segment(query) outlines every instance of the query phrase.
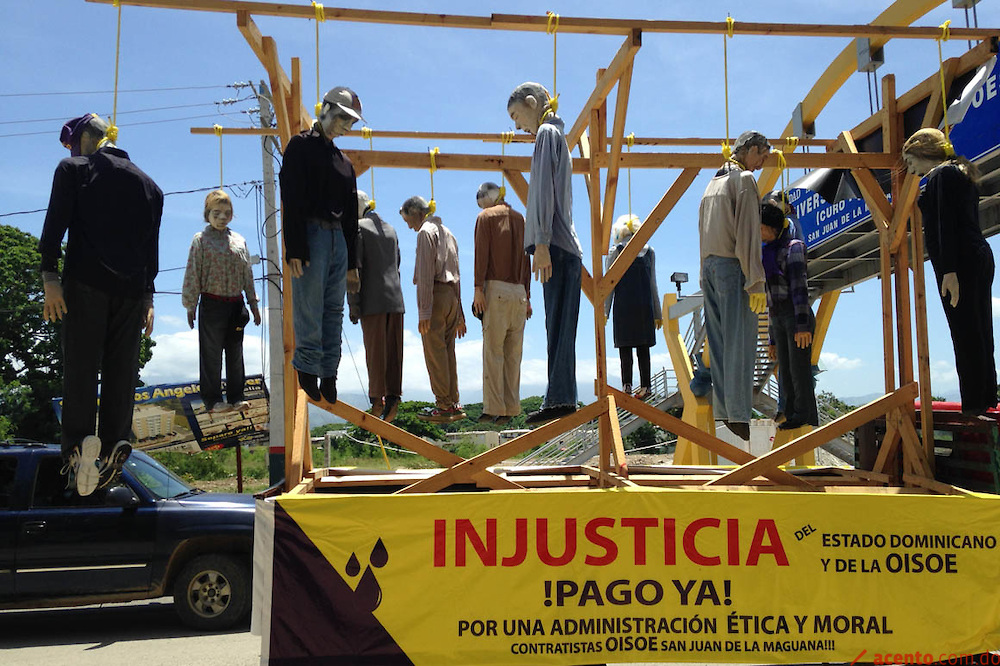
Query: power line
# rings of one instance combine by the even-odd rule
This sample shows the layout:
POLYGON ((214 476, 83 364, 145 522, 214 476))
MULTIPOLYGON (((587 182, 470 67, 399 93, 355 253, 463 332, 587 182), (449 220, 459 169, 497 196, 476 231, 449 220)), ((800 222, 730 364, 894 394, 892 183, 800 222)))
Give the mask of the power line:
MULTIPOLYGON (((181 121, 205 118, 212 118, 221 114, 206 114, 177 118, 136 122, 119 125, 123 128, 132 127, 143 125, 158 124, 181 121)), ((49 134, 51 130, 31 132, 21 132, 10 134, 1 134, 0 138, 6 138, 24 136, 29 136, 49 134)))
MULTIPOLYGON (((119 111, 117 115, 124 115, 176 109, 221 105, 225 106, 253 99, 252 97, 237 99, 228 99, 217 102, 210 102, 182 105, 158 107, 126 111, 119 111)), ((0 121, 0 125, 15 124, 26 124, 33 123, 65 121, 65 117, 57 118, 30 119, 7 121, 0 121)), ((105 116, 111 115, 109 114, 98 114, 105 116)))
MULTIPOLYGON (((120 94, 125 93, 165 92, 170 91, 195 90, 201 90, 221 88, 238 88, 246 87, 248 84, 241 82, 233 84, 220 84, 204 86, 174 87, 120 90, 116 91, 120 94)), ((103 90, 101 91, 66 91, 46 92, 24 93, 12 93, 0 94, 0 98, 48 96, 79 95, 114 94, 115 90, 103 90)))
MULTIPOLYGON (((168 196, 182 194, 188 194, 209 191, 221 188, 220 186, 205 187, 187 190, 168 192, 163 195, 168 196)), ((46 208, 32 210, 11 212, 7 213, 0 213, 0 218, 37 213, 42 212, 47 212, 46 208)), ((252 180, 239 183, 234 183, 222 185, 222 188, 233 188, 247 186, 256 186, 263 181, 252 180)))

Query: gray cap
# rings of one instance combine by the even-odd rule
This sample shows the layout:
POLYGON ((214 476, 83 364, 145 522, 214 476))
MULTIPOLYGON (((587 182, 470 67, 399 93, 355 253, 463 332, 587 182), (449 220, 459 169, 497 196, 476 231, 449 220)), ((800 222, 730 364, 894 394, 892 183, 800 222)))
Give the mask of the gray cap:
POLYGON ((338 86, 328 91, 324 96, 323 101, 335 107, 341 113, 349 116, 357 120, 364 120, 362 116, 362 108, 360 100, 356 93, 348 87, 338 86))
POLYGON ((754 130, 748 130, 739 135, 733 147, 733 153, 745 148, 749 148, 755 146, 765 148, 770 151, 771 147, 766 137, 758 131, 754 130))

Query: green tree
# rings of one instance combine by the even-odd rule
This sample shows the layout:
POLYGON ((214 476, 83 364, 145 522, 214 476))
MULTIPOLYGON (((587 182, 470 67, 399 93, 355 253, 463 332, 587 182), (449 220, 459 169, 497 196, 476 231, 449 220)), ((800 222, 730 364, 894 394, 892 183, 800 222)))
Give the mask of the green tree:
POLYGON ((55 441, 58 429, 51 399, 61 394, 62 361, 60 328, 44 322, 42 308, 44 295, 39 267, 38 239, 14 226, 0 225, 0 355, 0 412, 6 421, 7 434, 47 441, 55 441))
MULTIPOLYGON (((61 325, 45 322, 43 318, 44 291, 39 267, 41 261, 36 237, 13 226, 0 225, 0 415, 0 437, 14 436, 52 442, 57 441, 59 429, 52 403, 53 398, 61 396, 63 367, 61 348, 61 325)), ((140 350, 140 370, 151 357, 154 341, 144 335, 140 350)))

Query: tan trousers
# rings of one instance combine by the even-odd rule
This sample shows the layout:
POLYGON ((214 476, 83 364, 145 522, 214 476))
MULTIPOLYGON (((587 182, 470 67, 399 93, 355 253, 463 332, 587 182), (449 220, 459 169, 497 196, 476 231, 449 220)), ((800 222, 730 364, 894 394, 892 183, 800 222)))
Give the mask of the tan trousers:
POLYGON ((485 282, 485 293, 486 304, 483 316, 483 412, 495 416, 517 416, 521 411, 519 395, 520 371, 524 330, 527 311, 526 293, 523 285, 491 280, 485 282))
POLYGON ((403 352, 403 313, 379 313, 360 317, 360 321, 362 329, 367 361, 370 399, 374 403, 388 396, 400 397, 402 392, 401 387, 403 352))
POLYGON ((441 409, 450 409, 460 404, 457 382, 457 366, 455 352, 455 341, 458 327, 463 318, 460 308, 456 284, 435 282, 433 289, 433 304, 430 331, 422 336, 423 350, 432 392, 435 396, 436 406, 441 409))

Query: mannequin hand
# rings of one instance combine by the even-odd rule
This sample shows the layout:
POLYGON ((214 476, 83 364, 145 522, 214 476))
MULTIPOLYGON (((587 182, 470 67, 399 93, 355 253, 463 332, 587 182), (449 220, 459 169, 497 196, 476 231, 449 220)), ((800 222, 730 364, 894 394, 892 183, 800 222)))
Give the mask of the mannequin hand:
POLYGON ((145 314, 144 321, 144 332, 146 336, 150 336, 153 330, 154 320, 154 308, 151 304, 147 310, 145 314))
POLYGON ((543 284, 551 278, 552 272, 552 264, 548 245, 536 245, 534 255, 532 269, 537 280, 543 284))
POLYGON ((419 321, 418 326, 418 331, 422 336, 430 332, 431 319, 424 319, 419 321))
POLYGON ((299 278, 303 276, 304 268, 308 266, 308 262, 304 262, 300 259, 294 258, 288 260, 289 271, 292 278, 299 278))
POLYGON ((262 320, 260 312, 257 307, 253 307, 252 309, 253 320, 255 325, 260 326, 262 320))
POLYGON ((486 302, 484 292, 481 287, 476 287, 474 291, 474 297, 472 305, 472 310, 475 316, 481 316, 485 310, 486 302))
POLYGON ((532 307, 529 299, 526 304, 526 319, 530 319, 532 315, 532 307))
POLYGON ((776 346, 772 344, 768 344, 768 357, 770 361, 776 361, 777 356, 776 355, 776 346))
POLYGON ((356 308, 352 306, 349 310, 349 318, 352 324, 358 324, 359 320, 359 316, 356 308))
POLYGON ((660 330, 662 327, 663 323, 662 319, 657 319, 653 321, 655 322, 654 323, 656 330, 660 330))
POLYGON ((952 272, 944 275, 941 285, 941 296, 945 300, 950 292, 950 304, 952 308, 957 307, 959 300, 959 284, 956 272, 952 272))
POLYGON ((187 311, 187 319, 189 326, 189 328, 193 329, 195 324, 196 316, 196 308, 192 308, 187 311))
POLYGON ((354 294, 359 293, 361 286, 361 281, 359 271, 355 268, 347 271, 347 293, 354 294))
POLYGON ((808 331, 803 332, 797 332, 794 337, 796 345, 799 349, 804 349, 808 347, 812 344, 812 333, 808 331))
POLYGON ((58 282, 46 282, 44 285, 44 295, 43 318, 47 321, 53 322, 57 319, 61 320, 67 311, 61 284, 58 282))
POLYGON ((456 335, 458 339, 464 337, 467 331, 466 323, 465 323, 464 318, 458 326, 456 330, 456 335))
POLYGON ((755 314, 759 315, 765 311, 767 304, 766 295, 763 293, 750 293, 749 298, 750 308, 755 314))

